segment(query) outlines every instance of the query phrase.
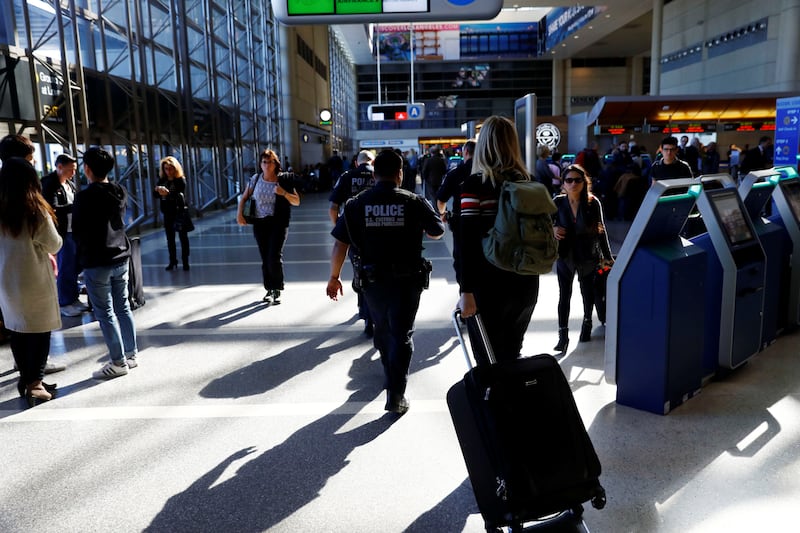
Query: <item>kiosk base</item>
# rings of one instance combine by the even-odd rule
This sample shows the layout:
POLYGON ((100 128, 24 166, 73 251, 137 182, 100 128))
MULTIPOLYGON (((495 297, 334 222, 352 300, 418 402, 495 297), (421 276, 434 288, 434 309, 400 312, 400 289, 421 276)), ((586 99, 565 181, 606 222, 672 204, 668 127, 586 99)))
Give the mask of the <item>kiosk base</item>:
POLYGON ((618 325, 619 331, 617 362, 617 403, 659 414, 665 414, 696 394, 701 389, 703 345, 702 340, 705 328, 705 311, 702 299, 707 261, 706 252, 699 248, 677 242, 668 244, 640 247, 634 254, 620 284, 618 325))

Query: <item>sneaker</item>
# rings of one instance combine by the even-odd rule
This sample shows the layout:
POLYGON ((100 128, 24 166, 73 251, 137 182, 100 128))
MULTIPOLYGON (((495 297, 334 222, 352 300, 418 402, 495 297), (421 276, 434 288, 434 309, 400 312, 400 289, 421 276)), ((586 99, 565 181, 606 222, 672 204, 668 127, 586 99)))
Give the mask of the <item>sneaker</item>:
POLYGON ((86 309, 81 303, 80 307, 75 304, 68 304, 60 307, 60 312, 62 316, 67 317, 76 317, 81 315, 86 309))
POLYGON ((135 354, 131 356, 127 356, 126 358, 127 366, 128 364, 128 369, 132 369, 137 367, 138 366, 138 362, 135 354))
POLYGON ((92 378, 97 379, 109 379, 122 376, 127 375, 129 367, 127 363, 123 363, 122 366, 112 362, 108 362, 99 370, 92 373, 92 378))
POLYGON ((47 374, 57 373, 66 369, 66 365, 52 362, 48 360, 45 367, 44 373, 47 374))

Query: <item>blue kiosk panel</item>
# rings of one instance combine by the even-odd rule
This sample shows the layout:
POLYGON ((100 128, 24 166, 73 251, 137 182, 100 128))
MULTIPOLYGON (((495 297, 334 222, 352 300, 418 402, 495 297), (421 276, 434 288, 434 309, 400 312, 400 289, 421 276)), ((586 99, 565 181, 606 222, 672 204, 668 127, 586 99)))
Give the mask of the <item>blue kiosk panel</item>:
POLYGON ((783 227, 789 236, 791 250, 789 290, 785 297, 787 302, 786 313, 786 327, 792 329, 800 325, 800 178, 793 167, 780 167, 775 169, 781 175, 778 185, 773 193, 774 212, 770 220, 783 227))
POLYGON ((780 175, 773 170, 750 172, 741 182, 738 191, 760 241, 766 257, 766 268, 761 342, 762 348, 774 342, 781 331, 786 328, 788 321, 787 313, 791 279, 791 241, 787 231, 783 226, 765 218, 765 209, 769 207, 780 175))
POLYGON ((705 279, 706 253, 679 235, 701 191, 701 185, 693 180, 665 180, 654 183, 648 192, 633 222, 608 278, 605 368, 606 380, 617 384, 617 403, 659 414, 665 414, 695 394, 702 386, 702 344, 698 342, 705 330, 704 307, 697 304, 697 295, 702 292, 705 279))
POLYGON ((704 334, 704 307, 697 305, 697 295, 702 293, 706 267, 706 254, 699 248, 677 240, 667 243, 641 246, 636 250, 621 283, 619 325, 621 331, 617 367, 617 403, 659 414, 665 414, 698 392, 702 384, 702 354, 698 341, 704 334))
POLYGON ((734 369, 760 350, 766 264, 764 253, 752 223, 736 190, 731 188, 712 190, 705 190, 698 200, 698 207, 703 218, 708 232, 693 238, 692 242, 708 252, 705 303, 707 316, 703 360, 704 377, 711 377, 719 368, 734 369))

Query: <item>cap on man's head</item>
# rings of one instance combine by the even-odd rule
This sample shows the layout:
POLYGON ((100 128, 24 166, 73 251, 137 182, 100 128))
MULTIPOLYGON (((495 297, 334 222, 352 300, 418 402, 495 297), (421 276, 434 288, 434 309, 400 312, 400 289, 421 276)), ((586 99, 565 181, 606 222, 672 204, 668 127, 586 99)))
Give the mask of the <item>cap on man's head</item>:
POLYGON ((375 156, 372 151, 363 150, 358 153, 357 159, 357 163, 361 164, 371 162, 375 160, 375 156))
POLYGON ((58 156, 55 161, 56 165, 64 165, 68 164, 77 163, 77 159, 71 155, 67 153, 63 153, 58 156))

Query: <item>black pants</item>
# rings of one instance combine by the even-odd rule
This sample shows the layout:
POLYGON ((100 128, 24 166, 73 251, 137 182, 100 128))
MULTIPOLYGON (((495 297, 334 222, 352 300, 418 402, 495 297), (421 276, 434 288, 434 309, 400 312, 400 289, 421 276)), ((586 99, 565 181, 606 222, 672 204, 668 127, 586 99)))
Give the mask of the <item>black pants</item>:
MULTIPOLYGON (((174 226, 176 215, 175 213, 164 213, 164 225, 169 255, 169 260, 170 264, 177 264, 177 253, 175 236, 176 232, 174 226)), ((188 265, 190 250, 188 232, 183 231, 178 233, 181 244, 182 260, 183 265, 188 265)))
MULTIPOLYGON (((576 269, 563 260, 558 258, 556 265, 556 269, 559 287, 558 318, 558 322, 559 328, 567 327, 569 319, 571 298, 574 278, 576 273, 576 269)), ((578 275, 579 284, 583 302, 583 318, 591 320, 594 302, 594 272, 590 271, 587 275, 578 275)))
MULTIPOLYGON (((520 356, 523 340, 538 298, 539 286, 539 275, 521 275, 492 268, 493 272, 485 284, 475 290, 474 294, 478 310, 485 326, 487 335, 497 361, 512 360, 520 356)), ((478 348, 483 344, 472 328, 468 328, 471 344, 478 364, 487 364, 488 360, 484 352, 478 348)))
POLYGON ((379 351, 384 370, 385 380, 384 387, 392 394, 405 394, 409 369, 413 351, 413 339, 414 325, 422 291, 418 281, 409 279, 396 280, 376 282, 365 288, 363 293, 369 307, 374 324, 374 345, 379 351))
POLYGON ((253 233, 258 246, 262 262, 262 269, 263 285, 266 290, 284 290, 284 275, 282 257, 283 248, 288 234, 288 226, 277 222, 271 215, 263 218, 258 218, 253 225, 253 233))
POLYGON ((42 380, 49 353, 51 332, 35 333, 24 333, 12 331, 10 337, 10 346, 22 380, 25 385, 42 380))
MULTIPOLYGON (((367 303, 360 288, 358 290, 354 285, 353 289, 357 294, 357 298, 358 312, 359 318, 367 321, 371 321, 371 318, 368 304, 367 303)), ((348 255, 351 261, 351 266, 353 263, 353 256, 355 252, 353 251, 353 247, 350 247, 348 251, 348 255)), ((354 274, 354 280, 355 278, 355 272, 354 274)))

